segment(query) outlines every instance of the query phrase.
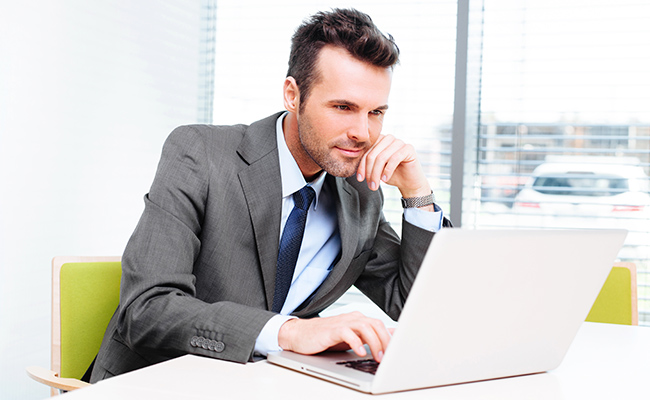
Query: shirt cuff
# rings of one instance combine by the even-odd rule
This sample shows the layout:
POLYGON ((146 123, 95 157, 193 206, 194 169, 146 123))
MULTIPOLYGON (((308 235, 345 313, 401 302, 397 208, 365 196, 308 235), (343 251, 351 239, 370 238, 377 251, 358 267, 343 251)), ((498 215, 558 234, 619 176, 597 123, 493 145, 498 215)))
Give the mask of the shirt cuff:
POLYGON ((427 211, 416 208, 404 208, 404 219, 411 224, 431 232, 438 232, 442 227, 443 215, 443 211, 438 205, 434 203, 434 212, 427 211))
POLYGON ((266 356, 270 352, 283 350, 281 349, 278 343, 278 336, 281 326, 288 320, 296 318, 295 316, 275 315, 265 325, 256 339, 254 351, 257 355, 266 356))

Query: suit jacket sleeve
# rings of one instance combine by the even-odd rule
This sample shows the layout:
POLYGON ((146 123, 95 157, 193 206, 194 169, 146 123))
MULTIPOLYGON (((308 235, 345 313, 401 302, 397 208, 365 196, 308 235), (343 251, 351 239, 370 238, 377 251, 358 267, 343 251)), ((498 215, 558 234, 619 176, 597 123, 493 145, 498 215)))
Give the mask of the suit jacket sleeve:
POLYGON ((197 297, 195 264, 201 250, 202 225, 205 217, 211 167, 207 165, 210 161, 203 138, 191 127, 181 127, 172 133, 165 144, 155 180, 149 193, 145 198, 145 210, 125 250, 122 263, 123 269, 120 306, 118 310, 117 331, 124 344, 150 363, 189 353, 242 362, 248 361, 252 354, 256 337, 269 318, 274 314, 263 309, 229 301, 206 302, 197 297))
MULTIPOLYGON (((381 308, 394 320, 398 319, 426 252, 436 233, 417 227, 402 219, 402 235, 400 239, 380 211, 378 230, 372 248, 368 263, 355 283, 358 288, 381 308)), ((444 227, 451 226, 446 218, 443 222, 444 227)))

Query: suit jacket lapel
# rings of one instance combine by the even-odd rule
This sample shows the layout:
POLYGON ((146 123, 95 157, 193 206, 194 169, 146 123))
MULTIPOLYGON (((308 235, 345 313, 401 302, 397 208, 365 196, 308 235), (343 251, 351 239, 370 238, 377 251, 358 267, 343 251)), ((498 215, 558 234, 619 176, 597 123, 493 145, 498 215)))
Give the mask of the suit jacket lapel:
POLYGON ((345 286, 346 288, 354 283, 354 277, 346 278, 346 274, 350 274, 355 275, 353 271, 349 271, 349 266, 356 252, 359 240, 360 220, 359 216, 360 214, 358 192, 348 183, 344 179, 328 176, 326 184, 330 184, 335 188, 334 192, 336 197, 338 225, 341 238, 341 253, 339 258, 328 276, 318 289, 311 302, 303 309, 295 314, 301 316, 311 315, 317 310, 321 308, 323 304, 330 302, 332 296, 337 298, 341 295, 332 291, 336 288, 345 286))
POLYGON ((249 166, 239 172, 238 176, 244 193, 252 224, 266 293, 267 307, 270 311, 274 291, 274 287, 279 239, 279 229, 281 217, 282 197, 279 162, 275 130, 277 119, 281 113, 274 115, 251 125, 248 129, 237 152, 249 166))

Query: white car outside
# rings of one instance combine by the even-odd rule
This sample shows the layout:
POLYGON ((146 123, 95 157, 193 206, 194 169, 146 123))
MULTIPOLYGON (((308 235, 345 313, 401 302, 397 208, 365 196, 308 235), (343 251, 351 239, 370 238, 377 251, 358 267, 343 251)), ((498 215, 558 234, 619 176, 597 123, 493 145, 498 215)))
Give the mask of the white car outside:
POLYGON ((582 216, 628 218, 649 218, 650 214, 649 178, 640 166, 621 162, 630 161, 634 162, 635 159, 620 159, 584 157, 580 158, 571 158, 572 162, 564 162, 552 161, 541 164, 533 172, 530 178, 515 198, 513 208, 516 213, 553 215, 558 216, 582 216))
POLYGON ((607 157, 578 157, 574 158, 550 159, 536 168, 527 182, 515 198, 512 211, 516 226, 535 228, 581 228, 592 229, 615 228, 627 229, 629 233, 620 257, 627 258, 650 258, 650 209, 649 178, 638 164, 638 160, 623 158, 613 160, 607 157))

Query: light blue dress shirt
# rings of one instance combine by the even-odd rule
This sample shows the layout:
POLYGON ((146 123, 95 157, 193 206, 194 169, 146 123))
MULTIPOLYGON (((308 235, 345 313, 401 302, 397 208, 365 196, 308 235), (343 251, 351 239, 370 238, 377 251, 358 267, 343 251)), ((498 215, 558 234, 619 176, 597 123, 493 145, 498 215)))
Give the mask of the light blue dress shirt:
MULTIPOLYGON (((285 142, 282 125, 286 112, 277 119, 276 130, 282 185, 282 217, 280 227, 280 237, 290 213, 294 206, 292 194, 308 184, 315 190, 316 196, 308 212, 303 240, 288 294, 280 314, 270 319, 260 333, 256 341, 255 352, 264 356, 270 351, 279 351, 278 334, 282 324, 293 317, 288 315, 298 307, 318 288, 328 275, 341 248, 341 241, 338 229, 336 205, 329 189, 323 185, 327 173, 323 172, 313 182, 307 183, 285 142)), ((421 228, 436 232, 442 227, 442 211, 431 212, 410 208, 404 210, 404 217, 408 222, 421 228)))

